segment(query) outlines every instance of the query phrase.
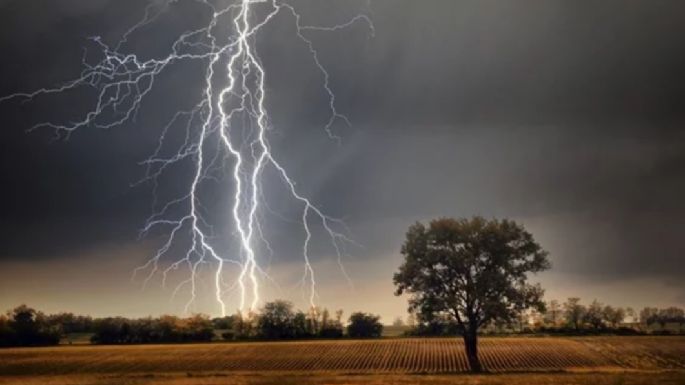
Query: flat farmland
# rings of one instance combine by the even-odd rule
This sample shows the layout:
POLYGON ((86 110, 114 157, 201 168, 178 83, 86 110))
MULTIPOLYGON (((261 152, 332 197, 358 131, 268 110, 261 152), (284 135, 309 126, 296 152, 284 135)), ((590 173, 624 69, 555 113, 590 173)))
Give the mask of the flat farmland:
MULTIPOLYGON (((226 376, 231 376, 231 383, 238 383, 237 377, 249 383, 259 383, 260 379, 278 377, 310 375, 299 383, 316 381, 313 377, 331 378, 327 383, 336 383, 335 376, 379 376, 386 379, 396 378, 398 383, 414 374, 425 376, 464 373, 469 370, 461 341, 456 338, 398 338, 396 339, 277 342, 220 343, 207 344, 107 346, 64 346, 44 348, 22 348, 0 349, 0 384, 19 383, 54 383, 85 384, 110 382, 90 382, 95 376, 100 379, 117 379, 110 383, 154 383, 162 379, 170 384, 182 377, 184 383, 226 383, 226 376)), ((482 338, 480 345, 481 360, 487 371, 505 376, 536 375, 542 378, 547 374, 562 373, 584 377, 582 373, 604 373, 608 376, 631 373, 630 378, 638 378, 648 371, 676 377, 678 383, 685 383, 685 337, 643 337, 533 338, 516 337, 512 338, 482 338)), ((500 376, 490 376, 482 381, 495 381, 500 376)), ((456 376, 464 380, 473 376, 456 376)), ((470 383, 498 383, 494 382, 465 382, 470 383)))

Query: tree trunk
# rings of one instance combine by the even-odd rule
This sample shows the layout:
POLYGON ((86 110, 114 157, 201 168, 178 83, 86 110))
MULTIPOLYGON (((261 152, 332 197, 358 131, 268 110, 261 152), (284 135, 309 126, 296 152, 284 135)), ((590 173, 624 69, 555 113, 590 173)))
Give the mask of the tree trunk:
POLYGON ((478 356, 477 335, 477 331, 466 331, 463 335, 465 345, 466 353, 470 368, 472 372, 482 372, 482 367, 478 356))

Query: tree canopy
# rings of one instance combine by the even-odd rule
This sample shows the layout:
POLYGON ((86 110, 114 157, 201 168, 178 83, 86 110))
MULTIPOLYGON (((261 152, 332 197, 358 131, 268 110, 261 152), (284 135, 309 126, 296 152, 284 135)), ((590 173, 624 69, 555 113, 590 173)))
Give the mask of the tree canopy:
POLYGON ((380 322, 380 317, 376 315, 360 312, 356 312, 351 314, 347 328, 348 336, 355 338, 376 338, 382 336, 383 326, 380 322))
POLYGON ((409 310, 428 320, 436 318, 448 317, 454 320, 464 337, 472 370, 480 371, 476 345, 478 328, 490 322, 512 322, 520 311, 529 308, 544 310, 541 286, 528 284, 528 273, 537 273, 550 267, 547 253, 522 226, 511 220, 487 220, 481 217, 474 217, 469 219, 457 219, 443 218, 431 221, 428 226, 418 222, 409 228, 401 252, 405 258, 394 278, 396 295, 409 294, 409 310))

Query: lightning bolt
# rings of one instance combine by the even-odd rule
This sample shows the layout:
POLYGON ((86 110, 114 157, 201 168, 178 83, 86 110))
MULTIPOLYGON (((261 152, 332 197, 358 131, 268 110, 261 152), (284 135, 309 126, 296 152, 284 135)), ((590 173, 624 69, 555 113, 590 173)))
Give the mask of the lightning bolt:
POLYGON ((40 89, 29 93, 18 93, 0 98, 0 102, 15 99, 29 101, 39 96, 63 94, 83 86, 97 90, 93 108, 78 120, 67 123, 42 122, 31 128, 52 128, 58 137, 66 137, 84 127, 112 128, 135 120, 144 100, 153 89, 159 75, 174 64, 185 61, 200 62, 204 64, 204 85, 202 95, 192 108, 177 112, 162 129, 155 152, 143 162, 146 172, 140 183, 151 182, 153 186, 153 212, 141 230, 141 237, 158 228, 166 229, 164 241, 147 262, 133 271, 133 278, 143 274, 143 288, 153 277, 161 275, 162 285, 166 287, 168 276, 177 269, 186 268, 190 274, 173 289, 172 298, 187 287, 190 296, 184 307, 187 313, 197 297, 201 271, 206 264, 212 266, 214 297, 222 315, 227 315, 227 293, 238 292, 238 308, 242 311, 254 311, 261 301, 260 286, 265 280, 274 281, 269 275, 259 252, 259 243, 273 255, 273 250, 262 230, 260 213, 266 205, 262 185, 266 169, 273 169, 301 210, 299 220, 303 230, 302 256, 303 260, 302 287, 307 289, 309 303, 314 308, 317 295, 317 283, 310 250, 313 236, 312 226, 319 225, 329 237, 343 276, 352 284, 342 262, 348 244, 355 245, 343 221, 328 216, 298 190, 297 185, 270 146, 269 131, 273 129, 266 105, 266 73, 255 44, 260 31, 281 13, 289 17, 295 25, 296 36, 307 48, 328 97, 330 117, 322 128, 331 139, 340 140, 331 130, 338 121, 350 126, 349 118, 338 111, 328 72, 322 64, 316 47, 306 35, 310 32, 332 32, 358 24, 367 25, 372 36, 376 32, 368 16, 360 14, 342 24, 327 26, 305 25, 295 7, 279 0, 243 0, 222 6, 208 0, 192 0, 208 8, 211 15, 207 24, 198 29, 183 32, 174 42, 168 55, 157 59, 141 59, 138 55, 124 52, 127 41, 145 26, 153 23, 178 0, 169 0, 153 3, 146 7, 144 17, 126 32, 115 45, 108 45, 99 37, 91 38, 103 58, 91 65, 84 54, 80 76, 57 87, 40 89), (231 212, 227 213, 237 234, 238 253, 229 257, 214 245, 215 228, 207 219, 200 191, 205 183, 222 183, 215 173, 226 169, 230 171, 233 192, 231 212), (195 167, 185 194, 160 205, 158 201, 158 179, 173 166, 181 161, 190 161, 195 167), (184 139, 171 155, 164 155, 170 132, 182 127, 184 139), (226 280, 228 265, 237 268, 234 280, 226 280), (177 248, 185 235, 190 244, 178 255, 177 248), (220 32, 227 24, 230 28, 228 34, 220 32))

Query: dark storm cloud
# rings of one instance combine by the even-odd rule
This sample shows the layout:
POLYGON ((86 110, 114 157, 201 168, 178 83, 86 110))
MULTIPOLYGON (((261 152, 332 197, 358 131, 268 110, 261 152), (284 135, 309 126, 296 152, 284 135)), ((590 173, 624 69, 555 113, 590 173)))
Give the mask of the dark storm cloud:
MULTIPOLYGON (((605 1, 593 4, 573 1, 373 1, 365 2, 293 2, 303 11, 303 19, 313 24, 342 22, 360 11, 370 14, 376 27, 374 38, 362 23, 344 32, 312 34, 337 94, 340 111, 351 117, 353 128, 337 125, 334 130, 344 138, 340 147, 328 140, 320 130, 328 107, 305 47, 292 39, 290 19, 284 14, 262 34, 259 49, 268 72, 269 104, 275 128, 273 142, 280 158, 291 168, 301 187, 332 215, 346 218, 367 248, 357 253, 368 259, 398 252, 403 230, 410 222, 440 215, 512 216, 540 229, 552 252, 556 271, 599 279, 619 279, 647 276, 674 282, 685 273, 681 240, 685 213, 685 84, 681 73, 685 65, 684 3, 677 1, 605 1)), ((190 68, 180 68, 161 85, 162 102, 150 100, 137 123, 110 131, 84 130, 65 142, 49 143, 49 133, 23 133, 32 122, 54 118, 74 118, 63 111, 83 111, 86 96, 78 94, 68 100, 39 100, 36 105, 0 104, 3 178, 1 258, 52 258, 105 241, 133 241, 150 207, 149 187, 129 188, 142 173, 137 163, 150 153, 163 116, 198 88, 190 68)), ((140 1, 55 1, 37 5, 22 1, 1 1, 0 42, 4 58, 0 64, 2 94, 50 85, 78 74, 85 37, 97 35, 113 40, 143 13, 140 1)), ((164 50, 166 33, 203 20, 203 11, 181 3, 184 12, 174 12, 132 44, 137 51, 164 50)), ((293 226, 275 236, 284 244, 299 242, 300 231, 293 226)))
MULTIPOLYGON (((364 122, 351 146, 357 150, 338 177, 329 182, 329 194, 354 186, 348 209, 368 217, 425 218, 438 215, 461 215, 475 213, 522 218, 538 218, 563 239, 563 248, 554 249, 556 270, 611 279, 639 276, 680 277, 685 273, 683 245, 679 240, 685 227, 685 178, 685 86, 680 73, 685 64, 685 54, 681 49, 685 28, 679 19, 685 8, 680 2, 605 2, 591 5, 574 2, 444 2, 372 2, 370 6, 377 29, 377 37, 367 44, 364 54, 336 56, 337 44, 328 44, 329 56, 354 69, 358 82, 340 78, 347 109, 364 122)), ((375 239, 388 239, 383 230, 378 228, 375 239)))

